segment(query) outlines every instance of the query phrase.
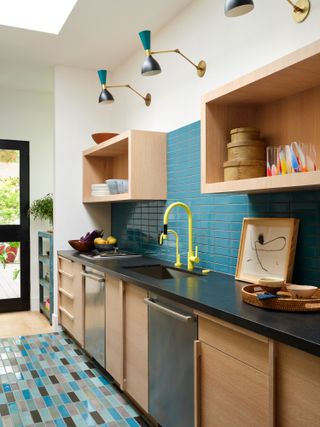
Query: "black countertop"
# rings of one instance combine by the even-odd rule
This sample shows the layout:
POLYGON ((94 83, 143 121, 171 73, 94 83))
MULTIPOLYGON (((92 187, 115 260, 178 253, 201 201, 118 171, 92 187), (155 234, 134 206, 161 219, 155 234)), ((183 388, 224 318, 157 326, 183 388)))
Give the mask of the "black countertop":
POLYGON ((170 298, 198 310, 250 330, 313 354, 320 357, 320 313, 299 313, 281 312, 266 310, 249 305, 243 302, 241 296, 241 289, 243 283, 235 280, 233 276, 226 275, 221 273, 213 272, 206 276, 193 275, 185 278, 160 280, 148 277, 132 271, 125 267, 144 265, 164 264, 172 267, 172 264, 152 258, 142 257, 121 259, 91 260, 81 257, 77 251, 66 251, 58 251, 58 254, 69 259, 94 268, 102 272, 116 276, 125 281, 135 284, 148 290, 170 298))

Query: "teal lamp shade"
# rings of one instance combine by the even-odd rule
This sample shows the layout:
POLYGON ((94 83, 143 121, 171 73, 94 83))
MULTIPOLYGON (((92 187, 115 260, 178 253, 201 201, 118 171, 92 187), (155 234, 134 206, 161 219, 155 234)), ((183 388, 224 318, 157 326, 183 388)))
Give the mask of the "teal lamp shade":
POLYGON ((97 71, 101 85, 106 84, 107 78, 107 70, 99 70, 97 71))
POLYGON ((150 50, 151 48, 151 31, 149 30, 146 30, 139 32, 139 34, 142 44, 144 48, 144 50, 150 50))
POLYGON ((102 90, 99 97, 99 103, 103 103, 108 104, 112 103, 114 100, 113 96, 106 88, 102 90))
POLYGON ((242 15, 247 13, 253 10, 254 9, 254 5, 253 0, 226 0, 225 3, 225 15, 228 17, 234 17, 242 15))
POLYGON ((148 55, 146 56, 141 69, 141 74, 144 76, 152 76, 161 73, 161 68, 159 64, 151 55, 148 55))

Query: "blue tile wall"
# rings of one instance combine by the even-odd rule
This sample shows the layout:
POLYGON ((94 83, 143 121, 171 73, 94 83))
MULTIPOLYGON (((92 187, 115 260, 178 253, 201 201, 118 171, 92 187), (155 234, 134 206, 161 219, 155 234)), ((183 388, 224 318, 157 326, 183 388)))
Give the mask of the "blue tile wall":
MULTIPOLYGON (((157 244, 157 236, 162 227, 163 214, 167 206, 175 201, 186 202, 191 208, 193 213, 194 243, 199 246, 199 254, 202 267, 233 275, 235 273, 242 221, 243 217, 293 217, 301 219, 293 280, 297 283, 320 284, 320 191, 289 192, 253 195, 234 194, 230 195, 200 194, 200 123, 199 121, 168 133, 168 198, 166 202, 161 201, 118 203, 112 204, 112 233, 117 236, 121 247, 174 262, 175 258, 175 243, 173 235, 162 247, 157 244)), ((184 210, 180 208, 172 211, 168 224, 179 233, 182 262, 186 264, 187 242, 187 220, 184 210)))

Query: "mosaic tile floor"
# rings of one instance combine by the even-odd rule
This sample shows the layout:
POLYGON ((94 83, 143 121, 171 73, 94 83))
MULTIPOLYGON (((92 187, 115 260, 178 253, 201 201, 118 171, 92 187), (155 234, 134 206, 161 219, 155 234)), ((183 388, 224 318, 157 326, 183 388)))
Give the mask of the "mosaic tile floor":
POLYGON ((53 333, 16 338, 0 339, 0 427, 41 426, 73 427, 92 426, 124 427, 129 426, 133 427, 146 426, 137 412, 121 393, 92 363, 88 358, 65 333, 53 333))

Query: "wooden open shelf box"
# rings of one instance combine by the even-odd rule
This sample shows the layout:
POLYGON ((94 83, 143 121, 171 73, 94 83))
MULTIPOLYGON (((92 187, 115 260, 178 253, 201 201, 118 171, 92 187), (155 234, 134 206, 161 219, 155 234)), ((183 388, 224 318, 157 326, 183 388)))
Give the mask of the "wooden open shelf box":
POLYGON ((239 127, 258 127, 261 131, 261 137, 266 141, 267 145, 284 145, 296 141, 315 145, 317 154, 317 169, 320 169, 320 42, 316 42, 308 46, 292 53, 262 68, 205 95, 202 99, 201 136, 201 193, 215 193, 238 192, 250 193, 320 188, 320 171, 291 174, 280 176, 255 178, 223 182, 223 162, 227 160, 227 144, 230 140, 230 130, 239 127))
POLYGON ((166 179, 166 146, 167 140, 166 133, 145 131, 130 130, 114 137, 94 147, 88 149, 83 152, 83 202, 87 203, 108 202, 130 200, 165 200, 167 196, 166 179), (103 183, 108 179, 128 179, 128 193, 123 193, 101 197, 91 196, 91 185, 95 183, 103 183))

